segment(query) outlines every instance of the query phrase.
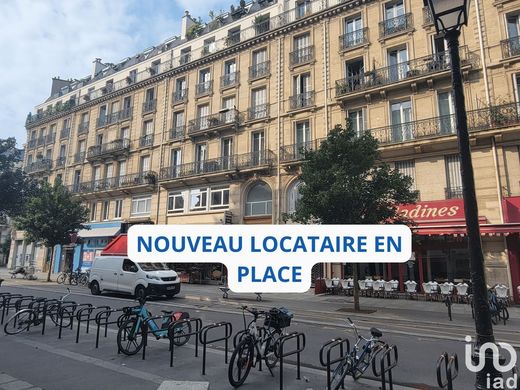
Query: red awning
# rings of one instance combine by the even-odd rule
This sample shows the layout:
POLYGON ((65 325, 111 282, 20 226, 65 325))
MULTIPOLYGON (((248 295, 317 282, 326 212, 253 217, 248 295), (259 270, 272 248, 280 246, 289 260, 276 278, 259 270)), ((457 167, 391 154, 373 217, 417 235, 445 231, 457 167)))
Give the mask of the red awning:
POLYGON ((101 256, 127 256, 127 234, 121 234, 112 239, 112 241, 101 251, 101 256))
MULTIPOLYGON (((466 229, 466 225, 438 225, 422 226, 420 225, 411 229, 412 231, 420 235, 444 235, 463 236, 467 235, 466 229)), ((506 236, 512 234, 520 234, 520 223, 507 223, 505 224, 481 224, 480 227, 481 235, 494 236, 506 236)))

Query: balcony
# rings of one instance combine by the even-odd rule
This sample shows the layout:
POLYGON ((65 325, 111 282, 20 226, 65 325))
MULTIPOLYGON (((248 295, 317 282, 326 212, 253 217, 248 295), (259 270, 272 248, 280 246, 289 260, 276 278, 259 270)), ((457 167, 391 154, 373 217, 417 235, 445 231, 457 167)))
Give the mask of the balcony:
POLYGON ((45 138, 45 144, 50 144, 54 143, 56 138, 56 134, 54 133, 50 134, 48 134, 45 138))
POLYGON ((250 81, 256 79, 266 77, 270 75, 270 61, 268 60, 249 67, 249 79, 250 81))
POLYGON ((189 121, 188 130, 189 136, 196 136, 210 132, 227 130, 232 129, 236 130, 240 122, 240 113, 235 109, 229 109, 227 111, 205 116, 189 121))
POLYGON ((181 53, 181 54, 179 58, 179 64, 182 65, 186 64, 191 61, 191 52, 190 52, 181 53))
POLYGON ((210 81, 207 81, 196 84, 196 96, 199 97, 211 94, 213 89, 213 80, 208 80, 210 81))
POLYGON ((89 125, 89 121, 85 121, 87 122, 83 122, 78 125, 78 135, 87 133, 88 131, 89 125))
POLYGON ((92 160, 101 159, 108 157, 117 157, 122 155, 126 155, 129 151, 130 147, 130 139, 117 139, 113 141, 105 144, 97 145, 89 147, 86 158, 90 161, 92 160))
POLYGON ((228 47, 232 46, 236 44, 240 43, 241 39, 241 35, 240 31, 229 33, 225 40, 225 45, 228 47))
POLYGON ((139 140, 139 147, 149 147, 153 146, 154 135, 152 134, 148 134, 141 136, 139 140))
POLYGON ((188 89, 186 88, 184 89, 182 89, 174 91, 172 98, 172 103, 175 104, 185 103, 187 101, 188 95, 188 89))
POLYGON ((66 162, 66 157, 62 156, 55 160, 55 167, 58 168, 64 167, 66 162))
POLYGON ((123 121, 129 119, 131 119, 132 115, 133 109, 132 107, 126 107, 119 111, 118 119, 119 121, 123 121))
POLYGON ((239 84, 239 71, 227 74, 221 76, 221 88, 227 88, 235 86, 239 84))
POLYGON ((37 144, 37 139, 34 138, 34 139, 29 140, 27 143, 27 148, 30 149, 35 148, 37 144))
POLYGON ((142 110, 143 114, 149 113, 154 111, 156 110, 156 106, 157 100, 155 99, 151 99, 153 100, 148 100, 143 103, 142 110))
POLYGON ((66 127, 68 128, 63 128, 60 132, 60 140, 63 139, 68 138, 70 135, 70 127, 66 127))
POLYGON ((432 13, 429 7, 427 6, 425 7, 423 7, 423 24, 426 25, 432 25, 434 22, 432 13))
POLYGON ((260 104, 253 107, 249 107, 248 110, 248 121, 252 121, 261 119, 265 119, 269 117, 269 104, 260 104))
POLYGON ((266 19, 261 21, 254 24, 255 32, 256 35, 260 35, 269 31, 270 29, 270 19, 268 18, 266 19))
POLYGON ((408 13, 389 19, 385 20, 379 23, 380 39, 384 39, 394 35, 409 31, 413 29, 413 18, 412 13, 408 13))
POLYGON ((280 162, 290 162, 294 161, 303 160, 306 151, 318 149, 321 144, 321 142, 324 138, 321 139, 313 140, 280 147, 280 162))
POLYGON ((36 142, 36 146, 40 146, 45 145, 46 137, 44 136, 39 136, 41 137, 37 138, 36 142))
POLYGON ((456 187, 446 187, 445 190, 445 198, 448 199, 454 199, 463 198, 463 188, 458 186, 456 187))
MULTIPOLYGON (((403 85, 409 86, 408 80, 416 79, 429 76, 437 73, 448 72, 451 66, 450 56, 448 52, 442 52, 404 62, 398 64, 351 76, 345 79, 336 81, 336 98, 343 97, 351 93, 357 93, 372 89, 403 82, 403 85)), ((464 46, 460 48, 461 67, 466 68, 472 68, 478 66, 479 57, 470 51, 464 46)))
POLYGON ((310 45, 306 47, 298 50, 296 50, 290 53, 290 66, 292 67, 308 63, 314 60, 314 45, 310 45))
POLYGON ((73 160, 75 164, 79 163, 83 163, 86 157, 86 153, 84 152, 80 152, 75 154, 73 160))
POLYGON ((520 37, 516 36, 518 37, 514 37, 504 40, 501 41, 501 46, 503 59, 505 59, 520 55, 520 37))
POLYGON ((180 125, 171 129, 169 133, 169 140, 173 141, 176 140, 180 140, 184 138, 185 136, 185 125, 180 125))
POLYGON ((42 159, 27 165, 25 168, 25 172, 28 174, 34 173, 45 172, 50 171, 52 168, 52 160, 48 159, 42 159))
POLYGON ((275 159, 274 154, 270 149, 261 151, 223 157, 196 162, 187 163, 161 169, 159 177, 159 181, 165 181, 202 175, 222 173, 233 171, 250 170, 250 169, 271 167, 275 159))
POLYGON ((96 127, 98 128, 106 126, 110 123, 110 120, 109 115, 103 115, 99 117, 98 117, 96 121, 96 127))
POLYGON ((143 172, 108 178, 73 184, 67 188, 71 193, 82 194, 100 192, 142 186, 154 186, 157 182, 157 174, 152 171, 143 172))
POLYGON ((344 51, 356 48, 363 45, 368 44, 368 27, 347 33, 339 37, 340 50, 344 51))
POLYGON ((314 91, 310 91, 302 93, 289 97, 289 101, 290 105, 290 110, 295 110, 309 107, 314 105, 314 91))

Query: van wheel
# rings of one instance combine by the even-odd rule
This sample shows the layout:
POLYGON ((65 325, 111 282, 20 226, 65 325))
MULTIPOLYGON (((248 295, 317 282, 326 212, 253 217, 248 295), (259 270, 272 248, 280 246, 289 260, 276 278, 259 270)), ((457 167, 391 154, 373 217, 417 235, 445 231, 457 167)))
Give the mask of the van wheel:
POLYGON ((93 295, 100 295, 101 292, 100 289, 99 285, 97 281, 93 281, 91 284, 90 288, 92 296, 93 295))
POLYGON ((142 299, 146 298, 146 289, 142 285, 138 285, 135 290, 135 298, 138 299, 142 299))
POLYGON ((175 296, 175 294, 166 294, 167 299, 173 299, 175 296))

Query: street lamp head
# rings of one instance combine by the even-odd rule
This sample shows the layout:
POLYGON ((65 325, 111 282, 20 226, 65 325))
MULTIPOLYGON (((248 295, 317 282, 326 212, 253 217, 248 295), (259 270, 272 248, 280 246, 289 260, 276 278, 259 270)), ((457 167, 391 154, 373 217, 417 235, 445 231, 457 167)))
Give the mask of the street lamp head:
POLYGON ((425 1, 430 9, 432 14, 437 33, 447 33, 453 31, 458 31, 463 25, 467 25, 468 20, 469 0, 425 0, 425 1))

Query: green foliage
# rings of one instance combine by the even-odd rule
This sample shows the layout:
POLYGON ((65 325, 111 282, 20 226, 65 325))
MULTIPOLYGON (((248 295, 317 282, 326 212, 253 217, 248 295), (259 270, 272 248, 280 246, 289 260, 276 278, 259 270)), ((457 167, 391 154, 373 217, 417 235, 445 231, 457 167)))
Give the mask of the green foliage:
POLYGON ((72 196, 58 179, 53 185, 46 183, 42 183, 39 195, 34 196, 29 199, 22 213, 14 218, 14 223, 16 228, 25 232, 25 239, 32 242, 38 242, 47 247, 53 247, 56 245, 62 245, 70 243, 70 234, 86 227, 84 225, 88 217, 88 209, 81 204, 80 200, 72 196))
POLYGON ((352 129, 344 129, 338 125, 322 143, 320 148, 314 151, 306 151, 300 179, 305 184, 300 187, 301 198, 294 214, 287 216, 297 222, 306 223, 317 222, 327 224, 373 224, 393 222, 410 223, 397 212, 397 205, 415 203, 417 199, 417 192, 411 190, 412 179, 399 173, 380 159, 377 140, 368 133, 358 136, 352 129))
POLYGON ((193 24, 187 29, 186 34, 186 38, 189 40, 193 39, 197 37, 201 34, 204 29, 204 26, 200 18, 198 20, 194 21, 194 24, 193 24))

